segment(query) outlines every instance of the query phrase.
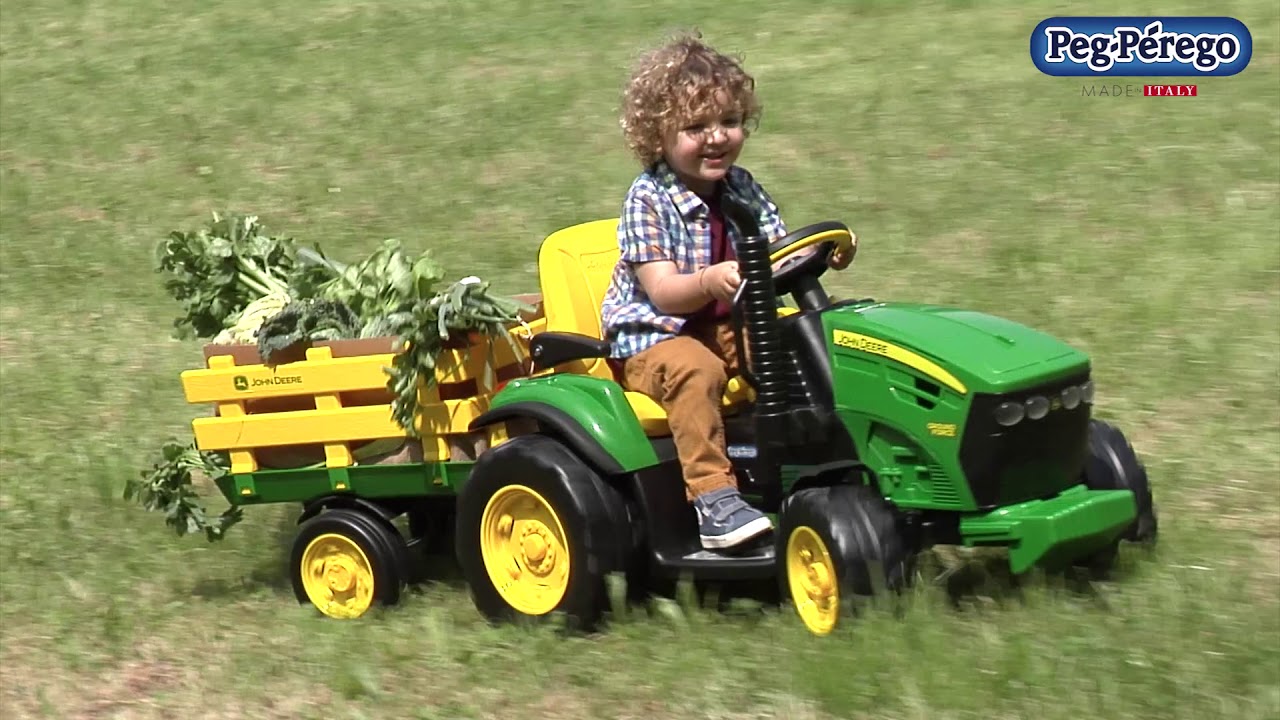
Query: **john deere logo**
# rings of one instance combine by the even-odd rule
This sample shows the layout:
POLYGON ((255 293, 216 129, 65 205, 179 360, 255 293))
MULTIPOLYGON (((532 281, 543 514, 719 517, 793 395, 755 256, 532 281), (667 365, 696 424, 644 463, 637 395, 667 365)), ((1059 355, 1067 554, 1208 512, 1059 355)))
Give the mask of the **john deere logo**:
POLYGON ((246 376, 240 375, 233 378, 234 387, 239 391, 247 391, 253 388, 298 384, 302 384, 304 378, 300 375, 282 376, 273 376, 265 378, 255 378, 251 380, 246 376))

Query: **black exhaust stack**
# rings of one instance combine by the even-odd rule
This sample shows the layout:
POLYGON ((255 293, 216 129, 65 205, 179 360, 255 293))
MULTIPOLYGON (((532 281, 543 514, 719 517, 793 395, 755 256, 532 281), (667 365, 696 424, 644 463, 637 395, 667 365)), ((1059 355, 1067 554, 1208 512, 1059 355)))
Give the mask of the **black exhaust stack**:
POLYGON ((725 197, 722 206, 727 220, 739 230, 740 238, 735 247, 742 282, 733 304, 735 324, 742 329, 736 340, 742 375, 753 387, 756 394, 754 420, 757 447, 761 453, 760 466, 776 465, 764 457, 770 450, 787 446, 792 440, 793 425, 789 405, 790 377, 793 371, 789 354, 783 346, 777 320, 777 305, 768 247, 769 239, 761 234, 757 223, 750 210, 725 197), (749 352, 744 354, 744 332, 749 352))

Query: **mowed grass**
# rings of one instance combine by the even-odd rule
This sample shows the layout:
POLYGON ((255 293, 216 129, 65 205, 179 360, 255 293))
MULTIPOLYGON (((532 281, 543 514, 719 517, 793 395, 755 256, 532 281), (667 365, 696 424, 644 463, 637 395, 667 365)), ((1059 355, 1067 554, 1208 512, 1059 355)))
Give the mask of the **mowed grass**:
MULTIPOLYGON (((812 718, 1280 717, 1280 18, 1272 2, 1229 2, 1217 12, 1244 20, 1256 42, 1251 67, 1238 77, 1198 79, 1198 98, 1082 97, 1080 81, 1041 76, 1026 53, 1030 29, 1049 15, 1150 12, 1142 4, 973 2, 598 2, 82 2, 8 2, 0 22, 0 354, 4 376, 0 418, 0 714, 5 717, 812 718), (1033 575, 1017 590, 997 578, 970 584, 953 601, 934 564, 903 602, 874 608, 830 638, 809 637, 788 607, 742 601, 718 612, 677 600, 632 608, 600 636, 564 639, 550 630, 486 626, 444 561, 438 582, 414 590, 402 606, 357 622, 326 621, 293 601, 285 573, 295 508, 254 508, 223 544, 172 536, 161 520, 120 499, 122 486, 205 409, 184 404, 177 373, 200 363, 199 344, 168 339, 176 309, 152 272, 152 248, 169 230, 196 228, 217 208, 257 212, 270 227, 354 259, 388 236, 433 250, 454 278, 476 273, 511 293, 537 291, 535 252, 544 235, 568 224, 613 215, 636 169, 622 147, 613 111, 629 57, 669 30, 698 25, 715 44, 742 53, 759 81, 767 114, 742 159, 773 192, 793 227, 833 217, 851 223, 863 242, 857 264, 830 282, 837 294, 938 302, 1002 314, 1061 336, 1095 357, 1099 414, 1123 426, 1149 467, 1161 513, 1162 543, 1154 553, 1127 551, 1118 581, 1081 589, 1033 575)), ((1203 14, 1198 4, 1162 4, 1165 14, 1203 14)))

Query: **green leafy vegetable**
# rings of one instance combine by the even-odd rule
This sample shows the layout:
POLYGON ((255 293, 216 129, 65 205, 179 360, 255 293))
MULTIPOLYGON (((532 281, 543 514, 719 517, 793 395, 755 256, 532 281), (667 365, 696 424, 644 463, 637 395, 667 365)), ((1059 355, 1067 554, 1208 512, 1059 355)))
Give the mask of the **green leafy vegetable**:
POLYGON ((258 330, 257 339, 258 352, 264 363, 270 365, 277 364, 279 356, 294 348, 306 345, 315 340, 333 340, 357 337, 360 321, 343 302, 316 298, 306 298, 292 301, 279 312, 264 322, 258 330))
POLYGON ((185 445, 175 440, 169 440, 162 448, 160 461, 153 464, 152 470, 141 472, 141 480, 129 480, 122 496, 127 500, 136 499, 146 510, 163 512, 168 525, 180 536, 203 532, 209 542, 222 539, 227 529, 243 519, 240 507, 230 507, 214 519, 207 514, 193 486, 192 470, 199 471, 214 480, 229 474, 229 460, 225 454, 198 451, 193 442, 185 445))
MULTIPOLYGON (((438 290, 445 273, 428 250, 411 256, 397 239, 387 239, 362 261, 349 265, 327 256, 318 246, 299 248, 291 237, 267 235, 255 215, 213 213, 213 222, 194 232, 173 231, 158 247, 158 271, 166 273, 165 289, 183 305, 184 314, 174 321, 175 337, 210 339, 215 343, 254 343, 263 362, 270 365, 299 356, 298 350, 318 340, 393 337, 405 341, 405 350, 397 354, 387 372, 394 418, 414 437, 419 387, 431 387, 440 353, 451 343, 468 344, 472 332, 509 343, 518 358, 521 352, 506 328, 521 321, 520 311, 533 309, 520 302, 493 294, 488 283, 471 276, 438 290)), ((179 535, 204 532, 210 541, 219 539, 242 517, 236 506, 213 518, 206 513, 192 485, 192 473, 200 472, 215 480, 230 473, 227 454, 198 451, 194 444, 165 443, 160 461, 125 488, 125 499, 136 498, 146 509, 160 511, 179 535)), ((483 385, 493 387, 494 363, 492 342, 483 385)))
POLYGON ((427 250, 412 258, 406 254, 399 240, 387 238, 381 246, 360 263, 348 265, 324 256, 321 251, 304 248, 299 251, 299 260, 309 265, 317 266, 332 274, 331 278, 315 286, 303 289, 302 296, 317 297, 340 302, 348 306, 354 314, 368 322, 376 322, 385 315, 404 310, 410 303, 431 298, 435 286, 444 276, 443 270, 427 250))
POLYGON ((256 216, 232 213, 224 215, 214 212, 211 224, 192 232, 173 231, 157 248, 157 270, 168 274, 163 287, 183 306, 185 313, 174 321, 175 336, 181 339, 197 338, 210 339, 234 324, 239 313, 252 302, 264 296, 289 293, 291 284, 298 280, 306 281, 309 269, 297 266, 295 242, 290 238, 267 236, 256 216))
MULTIPOLYGON (((506 327, 520 319, 519 311, 531 309, 527 305, 491 294, 489 284, 470 276, 440 291, 434 290, 444 273, 427 250, 411 259, 398 240, 389 239, 359 264, 347 265, 324 255, 319 249, 302 248, 298 252, 299 262, 323 268, 334 277, 309 288, 305 292, 345 306, 362 319, 358 337, 396 336, 408 342, 405 350, 397 355, 389 372, 388 390, 394 395, 393 415, 410 435, 417 435, 413 423, 418 409, 417 395, 419 386, 430 387, 435 381, 435 369, 440 352, 451 338, 463 338, 475 331, 509 343, 520 353, 506 327)), ((282 345, 271 337, 278 330, 269 323, 260 332, 260 347, 282 345)), ((487 385, 492 385, 492 359, 487 369, 487 385)), ((291 335, 288 342, 299 342, 299 338, 291 335)))
MULTIPOLYGON (((417 410, 417 391, 419 386, 430 387, 434 382, 438 356, 450 339, 466 339, 471 332, 477 332, 510 343, 518 358, 521 353, 507 329, 509 324, 520 320, 519 311, 531 309, 525 304, 489 293, 489 283, 469 276, 425 301, 416 302, 408 311, 395 315, 394 334, 407 341, 407 348, 394 358, 392 367, 388 369, 390 377, 388 388, 395 398, 393 405, 393 417, 412 435, 417 435, 413 423, 417 410)), ((493 353, 490 345, 484 385, 493 386, 493 353)))
MULTIPOLYGON (((222 343, 255 343, 263 361, 269 365, 316 340, 392 336, 407 340, 407 347, 388 370, 388 388, 396 396, 394 415, 411 434, 417 407, 417 387, 432 385, 437 357, 451 338, 465 339, 474 332, 507 342, 520 354, 507 329, 529 306, 491 293, 489 284, 471 276, 437 291, 445 274, 428 249, 411 256, 397 239, 388 239, 364 259, 350 265, 329 257, 318 247, 299 247, 290 236, 268 236, 255 215, 214 213, 212 223, 194 232, 173 231, 159 247, 159 270, 168 273, 164 287, 187 311, 174 322, 178 338, 199 337, 222 343)), ((491 359, 485 383, 491 385, 493 368, 491 359)))

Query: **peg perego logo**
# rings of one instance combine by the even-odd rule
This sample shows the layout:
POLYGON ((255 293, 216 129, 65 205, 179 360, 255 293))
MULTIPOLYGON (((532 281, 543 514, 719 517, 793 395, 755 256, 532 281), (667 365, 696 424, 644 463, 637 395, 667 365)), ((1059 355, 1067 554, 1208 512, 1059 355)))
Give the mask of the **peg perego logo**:
POLYGON ((1234 75, 1245 69, 1252 55, 1252 37, 1244 24, 1230 17, 1053 17, 1038 24, 1030 37, 1030 53, 1035 66, 1049 76, 1151 76, 1201 77, 1234 75))

